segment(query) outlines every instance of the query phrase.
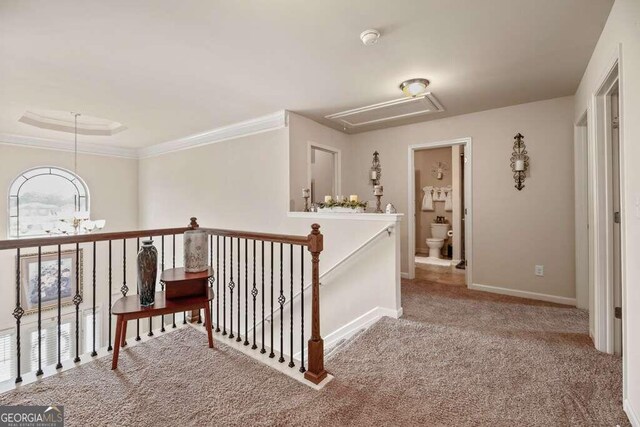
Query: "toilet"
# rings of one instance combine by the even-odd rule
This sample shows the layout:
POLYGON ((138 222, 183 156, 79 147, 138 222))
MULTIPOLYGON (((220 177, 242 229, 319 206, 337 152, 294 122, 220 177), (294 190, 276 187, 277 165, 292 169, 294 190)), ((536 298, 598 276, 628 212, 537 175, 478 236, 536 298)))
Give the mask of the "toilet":
POLYGON ((431 229, 431 233, 432 237, 426 239, 426 243, 429 249, 429 257, 436 258, 441 258, 441 251, 448 236, 447 234, 450 229, 450 224, 446 223, 433 223, 430 225, 431 229))

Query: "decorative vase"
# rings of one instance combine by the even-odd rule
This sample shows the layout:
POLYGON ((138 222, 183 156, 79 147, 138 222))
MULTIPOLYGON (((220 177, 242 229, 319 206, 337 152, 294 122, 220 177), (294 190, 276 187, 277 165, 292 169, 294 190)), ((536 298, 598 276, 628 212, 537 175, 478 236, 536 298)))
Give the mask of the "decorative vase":
POLYGON ((189 230, 184 233, 184 268, 185 272, 190 273, 202 272, 209 268, 208 261, 208 237, 206 232, 201 230, 189 230))
POLYGON ((140 249, 137 255, 138 279, 138 283, 140 300, 140 305, 145 306, 150 306, 154 304, 155 296, 155 291, 158 263, 158 254, 157 250, 153 245, 153 240, 144 240, 140 249))

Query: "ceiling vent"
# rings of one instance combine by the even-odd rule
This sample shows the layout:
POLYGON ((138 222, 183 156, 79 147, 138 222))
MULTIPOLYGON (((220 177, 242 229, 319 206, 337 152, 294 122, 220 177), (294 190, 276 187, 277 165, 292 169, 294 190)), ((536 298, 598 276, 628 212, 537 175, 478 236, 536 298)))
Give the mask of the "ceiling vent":
POLYGON ((416 116, 443 112, 444 108, 435 97, 432 93, 429 92, 423 95, 410 98, 406 97, 372 105, 333 114, 324 117, 340 124, 344 127, 354 129, 361 127, 399 119, 404 119, 416 116))

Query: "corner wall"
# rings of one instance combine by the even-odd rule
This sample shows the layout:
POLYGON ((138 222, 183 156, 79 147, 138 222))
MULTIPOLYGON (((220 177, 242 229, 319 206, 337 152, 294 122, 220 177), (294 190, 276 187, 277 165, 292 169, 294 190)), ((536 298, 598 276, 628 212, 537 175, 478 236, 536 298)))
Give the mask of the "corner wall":
POLYGON ((289 211, 302 211, 304 207, 304 200, 301 196, 302 189, 308 187, 307 152, 309 141, 335 148, 341 151, 341 194, 355 194, 349 192, 351 187, 353 166, 352 161, 352 151, 348 135, 317 123, 300 115, 289 112, 289 162, 289 211))

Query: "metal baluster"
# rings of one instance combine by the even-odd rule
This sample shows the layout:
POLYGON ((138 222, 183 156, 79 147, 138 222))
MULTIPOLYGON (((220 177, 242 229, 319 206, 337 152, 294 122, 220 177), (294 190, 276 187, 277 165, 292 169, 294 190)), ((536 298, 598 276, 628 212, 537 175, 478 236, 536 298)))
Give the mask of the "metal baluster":
MULTIPOLYGON (((210 235, 209 238, 210 241, 209 245, 210 249, 209 253, 210 257, 210 261, 209 264, 212 269, 213 267, 213 235, 210 235)), ((205 326, 209 325, 213 330, 212 321, 213 323, 213 300, 211 300, 210 303, 210 317, 205 325, 205 326)), ((213 281, 214 283, 216 277, 212 276, 210 277, 209 278, 209 285, 211 289, 213 286, 213 281)))
POLYGON ((253 285, 252 289, 253 305, 253 340, 252 349, 257 349, 256 340, 256 299, 258 292, 256 285, 256 240, 253 240, 253 285))
MULTIPOLYGON (((140 320, 136 318, 136 336, 135 340, 139 341, 141 340, 140 333, 140 320)), ((136 254, 139 252, 140 248, 140 237, 135 240, 137 241, 137 245, 136 254)), ((138 296, 140 294, 140 290, 138 281, 136 279, 137 292, 138 296)))
POLYGON ((92 293, 93 291, 92 299, 92 351, 91 356, 93 357, 97 356, 96 345, 96 243, 94 240, 92 251, 92 293))
MULTIPOLYGON (((129 289, 126 282, 126 239, 123 239, 123 284, 120 290, 124 298, 126 296, 129 290, 129 289)), ((127 345, 126 338, 126 336, 124 336, 124 343, 123 347, 127 345)), ((120 345, 120 343, 114 341, 114 345, 120 345)))
POLYGON ((290 244, 290 361, 288 365, 291 368, 295 366, 293 359, 293 319, 294 321, 293 312, 293 283, 294 263, 293 244, 290 244))
POLYGON ((108 312, 108 351, 112 351, 113 349, 111 341, 112 333, 112 242, 110 239, 108 242, 108 292, 109 294, 108 299, 109 303, 108 312))
POLYGON ((121 293, 122 293, 123 297, 127 295, 129 289, 126 282, 126 239, 123 239, 123 284, 120 289, 121 293))
POLYGON ((215 297, 216 301, 216 327, 215 332, 220 332, 220 327, 219 329, 220 321, 219 310, 220 306, 219 289, 219 282, 220 284, 219 277, 219 236, 216 236, 216 273, 215 271, 216 277, 216 293, 215 297))
MULTIPOLYGON (((174 233, 172 236, 172 268, 176 269, 175 268, 175 259, 176 241, 176 237, 174 233)), ((176 328, 175 315, 173 312, 172 316, 172 320, 173 324, 172 323, 172 328, 176 328)))
POLYGON ((271 278, 270 276, 271 286, 271 307, 270 330, 270 351, 269 358, 274 358, 275 354, 273 350, 274 349, 273 330, 274 318, 273 299, 274 293, 273 270, 273 260, 274 246, 274 242, 271 242, 271 248, 270 259, 271 267, 270 272, 271 278))
POLYGON ((265 310, 264 287, 264 241, 261 241, 261 303, 262 309, 261 344, 261 348, 260 353, 263 354, 267 352, 264 346, 265 340, 264 336, 265 322, 265 313, 264 308, 265 310))
POLYGON ((74 359, 74 363, 80 362, 79 351, 79 334, 80 326, 79 306, 82 301, 82 297, 79 292, 80 288, 79 283, 80 277, 79 272, 80 254, 79 243, 76 243, 76 261, 75 265, 76 269, 75 273, 76 285, 76 293, 73 299, 76 309, 76 325, 75 333, 76 355, 74 359))
MULTIPOLYGON (((149 337, 150 337, 154 336, 153 329, 152 316, 150 316, 149 319, 149 331, 147 335, 149 337)), ((149 236, 149 240, 152 241, 153 241, 153 236, 149 236)), ((154 283, 154 292, 155 294, 156 287, 156 283, 154 283)))
POLYGON ((245 239, 245 296, 245 314, 244 318, 245 322, 245 339, 242 345, 249 345, 248 336, 248 241, 249 240, 245 239))
MULTIPOLYGON (((183 325, 186 325, 187 323, 187 312, 185 312, 187 311, 183 312, 183 325)), ((184 264, 183 267, 185 267, 184 264)), ((201 317, 199 316, 198 316, 199 318, 201 317)))
POLYGON ((233 281, 233 237, 231 237, 230 240, 230 281, 228 285, 230 292, 230 327, 229 338, 234 338, 233 329, 233 289, 235 285, 233 281))
POLYGON ((304 337, 304 246, 300 246, 301 264, 300 263, 301 279, 301 333, 301 366, 299 370, 303 374, 306 370, 304 362, 304 350, 305 346, 304 337))
POLYGON ((38 259, 37 263, 38 267, 38 272, 37 276, 38 282, 38 314, 37 318, 38 340, 38 369, 35 376, 43 375, 42 364, 42 348, 41 312, 42 306, 41 308, 42 297, 41 299, 42 271, 41 272, 42 251, 41 246, 38 246, 38 259))
POLYGON ((20 299, 21 291, 21 273, 20 266, 21 262, 20 255, 20 248, 17 248, 16 259, 16 305, 12 314, 16 320, 16 341, 17 363, 17 370, 15 383, 22 383, 21 370, 21 319, 24 314, 24 310, 21 306, 21 297, 20 299))
POLYGON ((283 243, 280 243, 280 294, 278 298, 278 302, 280 306, 280 350, 281 354, 278 360, 280 363, 284 362, 283 351, 283 314, 285 299, 283 291, 283 243))
POLYGON ((223 315, 223 330, 222 335, 227 335, 226 328, 226 282, 226 236, 223 236, 223 286, 222 284, 223 292, 223 311, 222 309, 223 315))
POLYGON ((240 242, 240 238, 237 238, 237 263, 238 285, 237 305, 238 327, 238 332, 236 340, 237 342, 241 342, 241 333, 240 335, 241 329, 241 282, 240 261, 241 255, 240 242))
POLYGON ((61 245, 58 245, 57 250, 57 280, 58 288, 57 295, 58 303, 57 310, 58 308, 57 325, 57 360, 56 369, 62 369, 61 356, 61 293, 61 281, 62 277, 61 268, 61 245))
MULTIPOLYGON (((164 271, 165 267, 165 249, 164 247, 165 237, 163 234, 161 237, 161 271, 164 271)), ((161 332, 166 332, 165 325, 164 315, 161 316, 161 317, 161 332)), ((160 280, 161 290, 162 291, 166 290, 165 289, 165 285, 164 281, 160 280)))

